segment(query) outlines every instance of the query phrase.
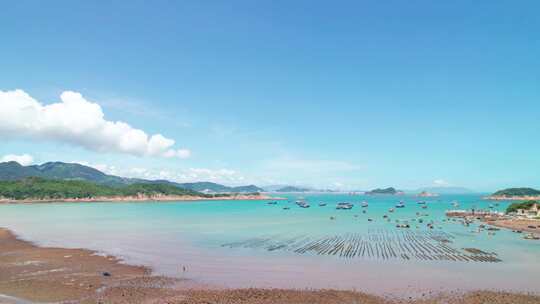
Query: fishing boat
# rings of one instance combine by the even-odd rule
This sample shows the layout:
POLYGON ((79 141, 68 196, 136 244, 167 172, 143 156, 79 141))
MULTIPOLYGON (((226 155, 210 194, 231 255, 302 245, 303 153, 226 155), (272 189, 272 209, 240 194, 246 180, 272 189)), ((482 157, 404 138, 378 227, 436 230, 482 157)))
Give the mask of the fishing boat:
POLYGON ((336 207, 336 209, 341 210, 349 210, 353 208, 353 204, 344 202, 345 203, 338 203, 336 207))

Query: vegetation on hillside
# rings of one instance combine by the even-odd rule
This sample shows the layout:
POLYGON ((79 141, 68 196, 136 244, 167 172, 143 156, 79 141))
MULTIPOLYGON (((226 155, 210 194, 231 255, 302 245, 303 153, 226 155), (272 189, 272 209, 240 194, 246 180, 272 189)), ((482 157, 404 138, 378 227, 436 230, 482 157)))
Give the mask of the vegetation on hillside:
POLYGON ((398 192, 395 188, 391 187, 383 189, 378 188, 367 192, 365 193, 369 195, 372 194, 385 194, 394 195, 398 193, 398 192))
POLYGON ((212 195, 207 195, 192 190, 184 189, 172 185, 164 184, 135 184, 119 187, 114 187, 92 183, 87 181, 61 180, 46 179, 37 177, 30 177, 16 181, 0 181, 0 197, 17 200, 28 199, 56 199, 79 198, 91 198, 108 196, 163 195, 186 195, 202 197, 215 197, 212 195))
POLYGON ((533 200, 529 200, 529 201, 514 203, 513 203, 507 207, 506 212, 507 213, 517 212, 518 209, 525 209, 527 210, 531 208, 534 204, 538 204, 538 202, 533 200))
POLYGON ((507 188, 509 189, 500 190, 494 193, 493 196, 535 196, 540 195, 540 191, 532 188, 507 188))

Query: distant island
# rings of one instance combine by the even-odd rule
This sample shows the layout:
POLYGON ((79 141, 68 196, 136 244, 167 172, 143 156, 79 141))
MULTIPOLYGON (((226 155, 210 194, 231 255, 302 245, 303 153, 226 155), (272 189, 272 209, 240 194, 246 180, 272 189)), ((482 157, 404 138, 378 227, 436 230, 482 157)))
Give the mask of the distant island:
POLYGON ((540 191, 532 188, 507 188, 509 189, 500 190, 496 192, 491 195, 484 197, 484 199, 491 200, 540 200, 540 191))
POLYGON ((286 186, 275 190, 275 192, 308 192, 312 191, 311 189, 298 187, 292 186, 286 186))
POLYGON ((387 187, 389 188, 382 189, 380 188, 374 189, 370 191, 365 192, 366 195, 403 195, 404 193, 403 191, 399 191, 392 187, 387 187))
POLYGON ((427 191, 423 191, 420 193, 416 195, 419 197, 438 197, 439 195, 440 194, 428 192, 427 191))

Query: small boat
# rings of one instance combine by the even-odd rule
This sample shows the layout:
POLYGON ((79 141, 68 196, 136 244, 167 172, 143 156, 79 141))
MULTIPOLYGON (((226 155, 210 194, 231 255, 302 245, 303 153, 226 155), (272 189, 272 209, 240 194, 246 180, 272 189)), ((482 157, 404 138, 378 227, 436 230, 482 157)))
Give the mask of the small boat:
POLYGON ((299 207, 304 208, 308 208, 311 206, 309 204, 304 202, 305 203, 299 204, 299 207))
POLYGON ((424 205, 420 208, 424 209, 427 209, 427 205, 424 205))
POLYGON ((325 206, 328 204, 326 203, 321 203, 323 202, 319 203, 319 206, 323 207, 321 206, 325 206))
POLYGON ((404 208, 405 206, 405 205, 402 201, 398 203, 398 205, 397 203, 395 207, 398 208, 404 208))
POLYGON ((540 237, 533 234, 534 233, 530 233, 526 235, 522 238, 529 240, 539 240, 540 238, 540 237))
POLYGON ((341 210, 349 210, 353 208, 353 204, 349 203, 338 203, 336 207, 336 209, 341 210))
POLYGON ((289 207, 283 207, 283 210, 289 210, 291 208, 289 207))
POLYGON ((410 228, 410 225, 407 223, 403 223, 405 224, 397 224, 396 227, 399 228, 410 228))
POLYGON ((273 202, 269 202, 266 204, 271 205, 276 205, 277 203, 277 201, 271 201, 273 202))
POLYGON ((363 201, 365 202, 362 202, 361 207, 364 208, 369 206, 367 202, 363 201))
POLYGON ((333 215, 332 217, 331 215, 330 220, 335 220, 336 219, 333 215))
POLYGON ((394 208, 390 208, 389 211, 389 212, 393 213, 391 212, 394 212, 395 209, 394 208))
POLYGON ((418 202, 418 204, 425 205, 426 203, 426 201, 422 201, 418 202))

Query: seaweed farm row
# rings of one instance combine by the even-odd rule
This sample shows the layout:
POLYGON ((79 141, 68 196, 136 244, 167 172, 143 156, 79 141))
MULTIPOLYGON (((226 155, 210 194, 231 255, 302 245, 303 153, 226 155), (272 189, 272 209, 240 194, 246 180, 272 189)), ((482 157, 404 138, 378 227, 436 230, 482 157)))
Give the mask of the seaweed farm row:
POLYGON ((476 248, 467 248, 457 249, 451 246, 453 237, 450 233, 435 231, 396 231, 380 229, 375 229, 363 234, 359 233, 348 233, 340 235, 332 235, 316 237, 306 235, 290 236, 277 235, 257 237, 237 242, 223 244, 222 247, 231 248, 244 248, 261 249, 269 251, 287 251, 299 254, 305 254, 325 256, 333 256, 347 259, 358 258, 384 260, 396 259, 409 260, 442 261, 469 262, 501 262, 496 253, 483 251, 476 248))

